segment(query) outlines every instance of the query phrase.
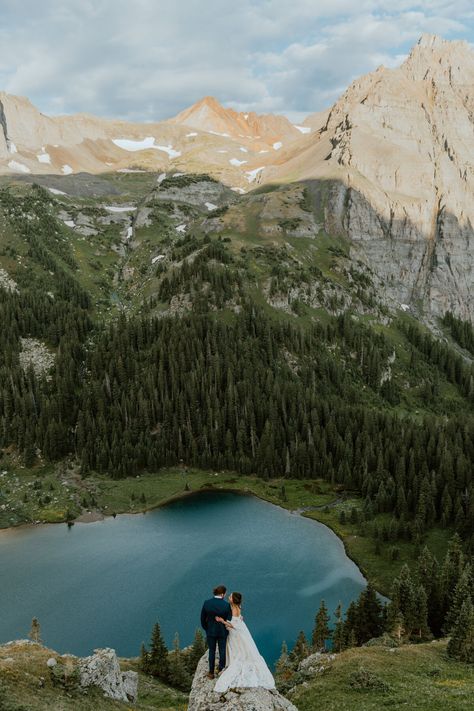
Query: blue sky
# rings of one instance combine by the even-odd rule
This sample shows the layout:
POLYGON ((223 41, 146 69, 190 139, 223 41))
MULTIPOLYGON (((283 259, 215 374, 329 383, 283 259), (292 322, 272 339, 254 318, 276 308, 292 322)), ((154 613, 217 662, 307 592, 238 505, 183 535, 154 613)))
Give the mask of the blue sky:
POLYGON ((208 93, 236 109, 286 113, 295 119, 329 106, 353 79, 382 65, 397 66, 423 31, 438 34, 447 39, 464 39, 474 42, 474 3, 470 0, 434 0, 415 2, 408 0, 176 0, 25 0, 0 0, 0 90, 27 96, 44 112, 50 114, 86 112, 108 117, 147 121, 168 118, 208 93))

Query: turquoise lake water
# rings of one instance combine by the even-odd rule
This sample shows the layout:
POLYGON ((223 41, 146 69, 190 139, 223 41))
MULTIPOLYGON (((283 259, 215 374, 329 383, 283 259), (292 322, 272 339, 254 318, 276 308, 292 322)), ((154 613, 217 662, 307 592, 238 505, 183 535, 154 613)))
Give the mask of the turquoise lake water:
POLYGON ((96 647, 112 647, 122 656, 137 656, 142 641, 148 641, 153 623, 158 619, 169 647, 177 630, 183 646, 191 642, 199 618, 202 601, 211 595, 213 586, 222 583, 244 594, 243 615, 269 665, 279 656, 282 640, 292 645, 300 629, 310 634, 315 614, 323 597, 332 614, 340 600, 345 608, 363 589, 365 581, 357 567, 346 555, 341 541, 326 527, 255 498, 230 494, 206 494, 180 501, 144 515, 123 515, 96 523, 76 524, 69 530, 66 525, 47 525, 0 532, 0 642, 27 637, 32 616, 39 617, 44 643, 62 653, 89 654, 96 647))

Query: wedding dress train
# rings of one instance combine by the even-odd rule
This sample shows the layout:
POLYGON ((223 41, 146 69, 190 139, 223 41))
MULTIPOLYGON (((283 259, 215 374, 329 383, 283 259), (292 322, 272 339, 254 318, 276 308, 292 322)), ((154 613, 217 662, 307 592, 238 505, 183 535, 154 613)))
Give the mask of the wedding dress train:
POLYGON ((231 623, 233 627, 229 632, 227 643, 227 666, 218 678, 214 690, 218 692, 224 692, 231 688, 262 687, 268 689, 275 689, 275 681, 265 661, 261 655, 242 617, 232 617, 231 623))

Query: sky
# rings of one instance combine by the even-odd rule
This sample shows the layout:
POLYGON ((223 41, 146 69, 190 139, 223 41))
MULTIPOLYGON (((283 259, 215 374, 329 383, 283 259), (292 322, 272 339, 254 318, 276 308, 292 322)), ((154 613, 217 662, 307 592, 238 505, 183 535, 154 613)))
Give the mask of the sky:
POLYGON ((464 39, 474 43, 474 3, 470 0, 422 0, 202 0, 20 0, 0 0, 0 90, 28 97, 42 112, 52 115, 85 112, 105 117, 141 121, 161 120, 172 116, 206 95, 215 96, 222 104, 244 111, 283 113, 295 120, 330 106, 353 80, 383 64, 390 67, 399 65, 423 32, 438 34, 447 39, 464 39))

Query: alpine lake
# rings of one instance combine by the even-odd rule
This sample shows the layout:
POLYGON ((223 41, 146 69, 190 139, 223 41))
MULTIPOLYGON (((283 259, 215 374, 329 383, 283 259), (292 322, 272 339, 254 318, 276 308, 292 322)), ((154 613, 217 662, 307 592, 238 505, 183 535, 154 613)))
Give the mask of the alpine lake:
POLYGON ((70 528, 63 524, 31 526, 0 531, 0 642, 27 637, 32 617, 40 619, 43 643, 59 652, 86 655, 99 647, 112 647, 123 657, 137 656, 142 642, 148 643, 153 625, 158 620, 169 647, 177 631, 182 646, 189 645, 199 624, 202 601, 211 596, 214 585, 222 584, 243 594, 243 616, 267 662, 272 665, 279 656, 283 639, 291 648, 301 628, 309 636, 320 601, 324 599, 331 615, 340 601, 345 608, 365 587, 365 579, 355 564, 347 557, 342 543, 332 531, 323 525, 253 497, 229 493, 204 493, 179 500, 146 514, 117 516, 93 523, 77 523, 70 528))

